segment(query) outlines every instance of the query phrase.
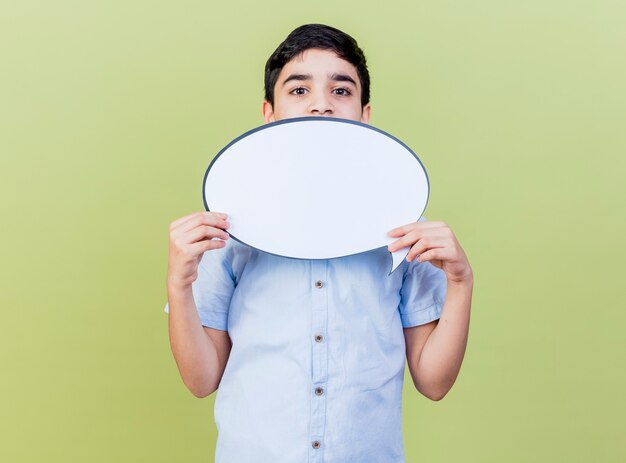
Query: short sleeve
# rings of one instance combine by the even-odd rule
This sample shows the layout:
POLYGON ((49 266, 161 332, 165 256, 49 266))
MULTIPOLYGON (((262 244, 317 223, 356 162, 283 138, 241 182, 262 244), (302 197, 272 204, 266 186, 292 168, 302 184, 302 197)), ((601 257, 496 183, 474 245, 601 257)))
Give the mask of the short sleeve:
POLYGON ((447 282, 444 272, 428 262, 419 262, 415 259, 409 263, 403 278, 403 283, 400 291, 401 297, 399 308, 403 328, 422 325, 440 318, 445 298, 447 282))
MULTIPOLYGON (((235 286, 235 277, 233 273, 231 262, 233 247, 228 245, 222 248, 205 252, 198 268, 198 277, 192 285, 193 295, 199 317, 203 326, 225 331, 227 330, 228 311, 235 286)), ((165 312, 169 313, 169 304, 165 304, 165 312)))

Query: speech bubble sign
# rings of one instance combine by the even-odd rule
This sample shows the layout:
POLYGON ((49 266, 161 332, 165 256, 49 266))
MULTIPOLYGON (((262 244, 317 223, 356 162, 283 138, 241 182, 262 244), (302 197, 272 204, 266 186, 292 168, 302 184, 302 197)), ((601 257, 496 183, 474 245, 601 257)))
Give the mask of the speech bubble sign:
MULTIPOLYGON (((322 117, 301 117, 274 122, 251 130, 238 137, 221 150, 208 167, 204 177, 203 196, 206 210, 228 213, 230 225, 228 232, 233 239, 268 253, 297 259, 329 259, 356 254, 385 246, 396 240, 386 234, 392 229, 416 221, 421 217, 428 201, 429 183, 425 169, 416 154, 397 138, 375 127, 351 120, 322 117)), ((393 253, 390 273, 400 265, 410 248, 406 247, 393 253)))

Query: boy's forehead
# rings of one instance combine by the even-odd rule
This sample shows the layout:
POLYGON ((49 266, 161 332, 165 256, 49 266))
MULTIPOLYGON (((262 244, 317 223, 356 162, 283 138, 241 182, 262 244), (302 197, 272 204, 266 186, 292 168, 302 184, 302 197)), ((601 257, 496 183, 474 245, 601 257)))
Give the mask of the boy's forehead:
POLYGON ((313 48, 305 50, 286 63, 281 72, 278 80, 281 82, 291 74, 295 72, 302 74, 310 74, 314 76, 331 76, 337 73, 348 74, 359 84, 358 74, 355 66, 337 55, 334 51, 328 50, 313 48))

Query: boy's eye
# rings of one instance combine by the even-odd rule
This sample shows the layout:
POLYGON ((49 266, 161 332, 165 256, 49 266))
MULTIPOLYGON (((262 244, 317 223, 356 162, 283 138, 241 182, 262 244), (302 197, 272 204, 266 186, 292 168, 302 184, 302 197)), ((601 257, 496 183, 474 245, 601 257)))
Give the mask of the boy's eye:
POLYGON ((346 96, 351 95, 351 93, 349 89, 345 88, 338 88, 334 90, 335 93, 340 96, 346 96))
POLYGON ((306 89, 302 87, 298 87, 298 88, 293 89, 290 93, 297 95, 304 95, 306 91, 306 89))

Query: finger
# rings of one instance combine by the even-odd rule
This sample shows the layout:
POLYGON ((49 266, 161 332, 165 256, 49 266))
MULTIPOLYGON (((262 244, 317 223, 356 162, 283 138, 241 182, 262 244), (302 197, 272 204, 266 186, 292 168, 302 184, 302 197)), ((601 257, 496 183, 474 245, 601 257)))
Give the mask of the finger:
POLYGON ((410 256, 408 254, 406 258, 410 257, 409 261, 413 260, 413 258, 430 249, 441 248, 445 248, 450 246, 450 240, 444 235, 446 234, 441 235, 437 233, 432 236, 425 236, 419 239, 409 252, 410 256))
POLYGON ((416 222, 404 225, 400 227, 395 228, 388 232, 388 236, 400 236, 404 235, 409 232, 415 230, 425 230, 429 229, 440 228, 446 225, 442 222, 436 222, 424 221, 422 222, 416 222))
POLYGON ((178 219, 174 221, 169 225, 171 230, 176 228, 195 219, 199 219, 202 220, 202 217, 207 217, 216 216, 224 220, 228 219, 228 215, 224 213, 210 211, 212 212, 199 211, 201 212, 196 212, 185 216, 178 219))
POLYGON ((395 241, 388 245, 388 249, 390 252, 394 252, 399 249, 401 249, 408 246, 412 246, 415 242, 417 242, 419 238, 419 234, 416 230, 408 233, 399 239, 395 241))
POLYGON ((207 251, 222 248, 226 246, 226 242, 218 239, 214 239, 212 240, 204 240, 190 245, 190 253, 195 256, 199 255, 207 251))
POLYGON ((433 247, 442 245, 448 238, 447 234, 436 227, 424 230, 415 230, 405 235, 404 236, 388 245, 390 252, 393 252, 404 247, 412 246, 419 241, 422 241, 428 245, 432 244, 433 247))
POLYGON ((452 248, 454 244, 450 238, 444 233, 435 232, 435 235, 426 236, 419 238, 407 255, 407 260, 410 261, 418 255, 430 249, 439 248, 452 248))
POLYGON ((428 250, 428 246, 425 243, 420 240, 412 247, 406 257, 406 261, 410 262, 417 256, 428 250))
POLYGON ((433 243, 443 242, 450 239, 450 234, 448 233, 448 229, 444 228, 433 227, 431 228, 414 230, 398 240, 390 244, 390 246, 394 246, 396 250, 404 246, 411 246, 421 240, 427 240, 433 243))
POLYGON ((202 212, 198 216, 190 218, 188 221, 183 223, 179 226, 177 231, 182 232, 187 232, 201 225, 207 225, 212 226, 218 228, 225 229, 229 228, 230 224, 224 219, 218 216, 211 212, 202 212))
POLYGON ((201 240, 206 239, 218 238, 226 241, 229 237, 228 233, 218 228, 205 225, 201 225, 187 232, 183 236, 183 241, 189 244, 197 242, 201 240))
POLYGON ((418 258, 417 257, 418 262, 424 262, 429 261, 440 260, 445 261, 449 259, 448 251, 444 248, 434 248, 420 254, 418 258))
POLYGON ((194 217, 198 216, 203 213, 201 212, 194 212, 194 213, 184 216, 172 222, 171 221, 170 227, 171 229, 176 228, 176 227, 194 217))

